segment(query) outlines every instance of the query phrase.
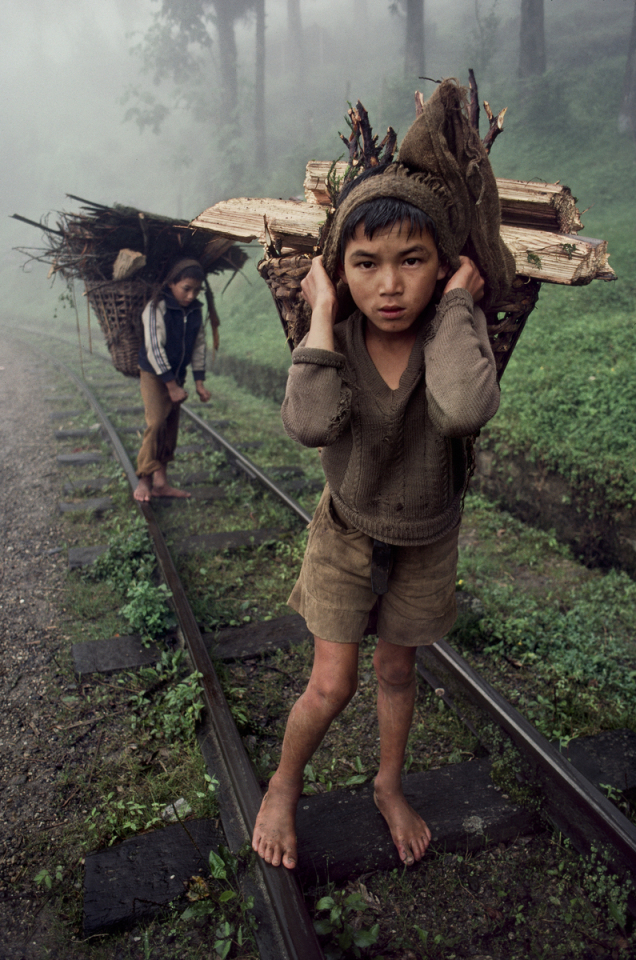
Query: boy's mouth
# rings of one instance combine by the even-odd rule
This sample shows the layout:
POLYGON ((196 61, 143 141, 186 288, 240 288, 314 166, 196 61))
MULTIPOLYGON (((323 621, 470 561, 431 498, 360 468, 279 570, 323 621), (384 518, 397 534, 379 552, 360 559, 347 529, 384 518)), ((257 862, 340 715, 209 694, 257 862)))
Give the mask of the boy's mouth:
POLYGON ((404 307, 396 306, 387 306, 380 307, 379 312, 383 317, 389 319, 393 319, 398 317, 402 315, 405 311, 404 307))

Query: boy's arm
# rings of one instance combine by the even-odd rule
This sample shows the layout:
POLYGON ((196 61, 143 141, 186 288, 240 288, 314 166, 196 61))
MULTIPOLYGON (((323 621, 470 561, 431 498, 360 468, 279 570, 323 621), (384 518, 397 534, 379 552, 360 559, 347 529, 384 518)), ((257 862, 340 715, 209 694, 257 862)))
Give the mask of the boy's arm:
POLYGON ((427 396, 430 416, 441 435, 452 437, 468 436, 478 431, 497 411, 499 404, 499 387, 497 382, 495 361, 488 338, 486 319, 482 310, 474 304, 473 297, 469 290, 457 285, 451 286, 450 281, 438 308, 435 336, 424 345, 427 396))
POLYGON ((322 257, 315 257, 309 273, 302 283, 303 295, 312 308, 310 330, 299 346, 294 350, 282 410, 283 423, 287 433, 302 444, 311 447, 327 446, 335 441, 348 421, 350 413, 351 392, 344 382, 345 357, 336 351, 333 331, 337 306, 335 290, 322 265, 322 257))

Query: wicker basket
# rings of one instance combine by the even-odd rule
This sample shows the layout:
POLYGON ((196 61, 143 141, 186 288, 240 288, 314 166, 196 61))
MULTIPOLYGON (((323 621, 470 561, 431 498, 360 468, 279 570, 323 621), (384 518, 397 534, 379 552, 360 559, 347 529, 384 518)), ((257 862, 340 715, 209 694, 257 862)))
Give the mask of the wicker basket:
MULTIPOLYGON (((265 258, 258 265, 259 272, 268 285, 275 302, 288 340, 292 346, 296 346, 307 332, 308 320, 301 294, 301 282, 310 269, 311 258, 307 253, 290 256, 265 258)), ((505 301, 495 304, 487 312, 488 332, 496 363, 498 380, 500 379, 526 322, 537 301, 541 285, 539 281, 517 275, 505 301)))
POLYGON ((541 281, 517 275, 505 301, 497 304, 486 312, 489 339, 492 347, 496 363, 498 381, 500 380, 514 348, 529 316, 536 304, 540 291, 541 281))
POLYGON ((138 354, 143 335, 141 315, 150 294, 149 285, 139 280, 104 282, 86 282, 86 288, 89 302, 96 314, 115 368, 126 376, 139 377, 138 354))

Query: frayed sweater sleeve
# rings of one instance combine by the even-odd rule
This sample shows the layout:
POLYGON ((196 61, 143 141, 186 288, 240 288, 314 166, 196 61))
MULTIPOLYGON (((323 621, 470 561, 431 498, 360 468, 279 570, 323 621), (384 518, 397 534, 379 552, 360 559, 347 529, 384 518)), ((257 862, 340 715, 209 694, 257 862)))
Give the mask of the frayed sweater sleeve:
POLYGON ((496 413, 499 403, 499 393, 494 356, 488 339, 486 318, 482 310, 473 304, 472 296, 466 290, 458 289, 445 294, 441 301, 434 322, 434 334, 424 345, 427 397, 430 417, 439 432, 446 437, 465 437, 477 432, 496 413))
POLYGON ((351 391, 344 378, 346 361, 344 355, 326 350, 306 347, 301 343, 293 352, 282 411, 283 424, 288 435, 307 447, 328 446, 337 440, 350 419, 351 411, 351 391))

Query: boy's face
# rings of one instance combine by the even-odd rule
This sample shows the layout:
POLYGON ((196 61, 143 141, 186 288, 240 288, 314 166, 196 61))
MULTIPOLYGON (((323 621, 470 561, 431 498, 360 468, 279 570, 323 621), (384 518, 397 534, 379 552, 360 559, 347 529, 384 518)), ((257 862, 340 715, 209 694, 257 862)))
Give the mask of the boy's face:
POLYGON ((376 232, 371 240, 364 236, 364 224, 359 224, 345 251, 344 263, 339 268, 340 276, 348 286, 355 304, 379 332, 390 335, 403 333, 409 329, 431 300, 437 281, 446 276, 447 266, 441 266, 435 242, 427 230, 409 232, 410 225, 403 223, 376 232))
POLYGON ((180 306, 185 308, 191 304, 197 297, 201 291, 202 285, 200 282, 192 278, 185 278, 173 283, 168 284, 172 294, 180 306))

